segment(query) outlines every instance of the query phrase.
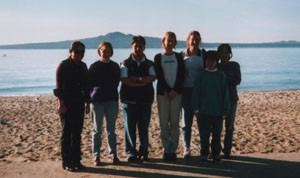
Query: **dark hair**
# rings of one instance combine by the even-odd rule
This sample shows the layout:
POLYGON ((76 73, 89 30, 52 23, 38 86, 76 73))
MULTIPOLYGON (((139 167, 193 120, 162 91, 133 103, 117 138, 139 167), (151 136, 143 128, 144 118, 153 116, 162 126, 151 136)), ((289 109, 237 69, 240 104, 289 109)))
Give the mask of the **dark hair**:
POLYGON ((230 54, 230 58, 228 59, 232 58, 233 55, 232 52, 231 46, 227 43, 223 43, 218 46, 218 50, 217 50, 219 54, 223 49, 226 49, 230 54))
POLYGON ((144 37, 143 37, 139 35, 137 36, 133 36, 131 43, 132 46, 134 43, 138 44, 142 44, 144 47, 146 44, 144 37))
POLYGON ((113 56, 113 48, 110 42, 106 41, 103 42, 99 45, 97 50, 99 55, 100 55, 100 52, 99 52, 102 47, 105 46, 111 49, 111 56, 113 56))
POLYGON ((78 41, 75 41, 71 43, 69 50, 70 53, 74 50, 80 47, 82 47, 85 51, 85 46, 82 42, 78 41))
POLYGON ((165 48, 165 46, 164 42, 167 37, 175 38, 175 42, 174 47, 174 49, 177 44, 177 40, 176 36, 174 32, 168 31, 168 33, 167 31, 162 39, 162 47, 165 48))
POLYGON ((210 60, 216 60, 217 63, 219 59, 218 52, 215 50, 209 50, 205 53, 204 58, 205 61, 210 60))

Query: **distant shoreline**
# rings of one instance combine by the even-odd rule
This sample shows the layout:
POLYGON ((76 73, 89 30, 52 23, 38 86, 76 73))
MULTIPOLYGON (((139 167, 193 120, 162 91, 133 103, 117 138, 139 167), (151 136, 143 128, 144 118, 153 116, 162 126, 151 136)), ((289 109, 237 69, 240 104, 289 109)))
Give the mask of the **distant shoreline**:
MULTIPOLYGON (((101 42, 106 41, 110 41, 113 47, 120 49, 122 48, 127 49, 131 47, 130 43, 131 39, 134 35, 130 34, 126 34, 119 32, 113 32, 105 35, 101 35, 97 37, 88 38, 62 41, 52 42, 32 43, 20 44, 0 45, 0 49, 68 49, 72 41, 77 41, 77 40, 81 41, 85 44, 87 49, 96 49, 101 42)), ((230 43, 231 47, 238 48, 263 48, 268 47, 266 48, 283 47, 291 47, 295 48, 300 47, 300 42, 291 40, 289 41, 268 42, 256 43, 230 43)), ((146 48, 161 48, 161 38, 144 36, 146 41, 146 48)), ((216 47, 222 43, 218 42, 214 43, 209 43, 203 42, 201 46, 205 48, 216 47)), ((186 48, 186 41, 178 40, 176 48, 186 48)))

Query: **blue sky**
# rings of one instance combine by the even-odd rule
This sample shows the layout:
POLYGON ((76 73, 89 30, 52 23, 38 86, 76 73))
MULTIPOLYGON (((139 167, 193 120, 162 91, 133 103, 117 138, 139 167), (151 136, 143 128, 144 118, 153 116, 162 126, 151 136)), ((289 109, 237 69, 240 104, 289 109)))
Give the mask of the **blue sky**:
POLYGON ((147 0, 79 0, 0 0, 0 44, 9 44, 71 40, 104 35, 110 32, 120 31, 126 34, 142 35, 147 36, 162 37, 166 31, 174 31, 180 40, 185 40, 189 32, 193 30, 198 30, 201 34, 202 38, 204 42, 238 42, 242 43, 259 42, 271 42, 285 40, 295 40, 300 41, 300 0, 147 0))

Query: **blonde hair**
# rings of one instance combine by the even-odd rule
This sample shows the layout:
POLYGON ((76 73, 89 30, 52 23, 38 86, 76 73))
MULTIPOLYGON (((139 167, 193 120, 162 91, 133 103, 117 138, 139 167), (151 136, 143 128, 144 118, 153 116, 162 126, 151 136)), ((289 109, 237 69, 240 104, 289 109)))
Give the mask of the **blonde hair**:
POLYGON ((105 46, 106 47, 110 48, 111 50, 111 56, 113 56, 113 48, 110 42, 106 41, 103 42, 99 45, 97 49, 99 56, 101 56, 100 53, 100 49, 105 46))
POLYGON ((175 47, 177 44, 177 40, 176 36, 174 32, 168 31, 168 33, 167 31, 162 39, 162 48, 165 48, 165 44, 164 43, 166 38, 168 37, 175 38, 175 43, 173 48, 175 48, 175 47))
POLYGON ((199 32, 197 31, 194 31, 190 32, 187 38, 187 44, 186 42, 188 50, 190 47, 189 41, 191 37, 191 36, 195 36, 199 38, 199 46, 201 43, 201 36, 199 32))

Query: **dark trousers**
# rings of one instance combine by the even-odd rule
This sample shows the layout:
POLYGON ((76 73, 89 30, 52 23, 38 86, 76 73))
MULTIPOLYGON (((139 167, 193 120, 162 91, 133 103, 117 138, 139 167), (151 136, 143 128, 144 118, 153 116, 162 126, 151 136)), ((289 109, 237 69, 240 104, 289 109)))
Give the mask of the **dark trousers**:
POLYGON ((128 155, 128 159, 130 157, 135 157, 138 155, 148 156, 148 130, 151 117, 151 110, 152 104, 145 104, 141 103, 137 104, 125 104, 124 102, 123 107, 123 115, 124 121, 126 148, 125 148, 128 155), (139 150, 137 153, 136 146, 136 127, 138 127, 138 131, 140 142, 139 150))
POLYGON ((233 101, 231 101, 230 108, 230 112, 228 116, 225 121, 225 129, 224 146, 224 151, 223 149, 224 154, 231 154, 232 142, 233 138, 234 126, 236 112, 237 106, 237 100, 233 101))
POLYGON ((81 160, 81 148, 80 150, 81 142, 81 133, 83 128, 84 112, 84 102, 71 102, 73 101, 65 102, 67 108, 67 112, 66 113, 60 114, 61 123, 62 127, 61 144, 61 150, 62 158, 63 162, 76 162, 81 160))
POLYGON ((222 117, 215 117, 203 115, 201 115, 200 118, 197 118, 198 126, 200 135, 201 149, 201 155, 206 156, 208 156, 209 152, 209 141, 210 133, 212 133, 211 148, 213 156, 219 156, 221 151, 220 143, 221 139, 221 135, 223 123, 222 117))

